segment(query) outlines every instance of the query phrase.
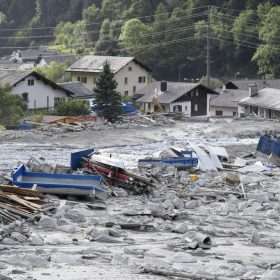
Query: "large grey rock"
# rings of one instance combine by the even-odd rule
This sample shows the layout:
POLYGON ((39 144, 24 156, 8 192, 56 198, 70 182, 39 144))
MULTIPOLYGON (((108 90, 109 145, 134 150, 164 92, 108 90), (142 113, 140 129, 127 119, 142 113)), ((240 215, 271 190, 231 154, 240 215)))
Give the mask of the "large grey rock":
POLYGON ((26 241, 27 241, 28 238, 24 235, 19 232, 12 232, 10 236, 11 238, 12 239, 21 243, 22 243, 26 241))
POLYGON ((39 224, 39 227, 45 230, 55 230, 57 227, 57 220, 54 218, 44 215, 43 215, 40 220, 38 226, 39 224))
POLYGON ((173 232, 178 233, 185 234, 188 230, 189 229, 187 224, 185 223, 181 223, 176 225, 175 224, 175 228, 174 226, 173 232))
POLYGON ((42 237, 38 234, 34 233, 33 232, 29 238, 30 245, 35 246, 40 246, 44 245, 44 241, 43 237, 42 237))
POLYGON ((68 219, 75 223, 81 224, 79 223, 85 223, 87 221, 85 217, 79 210, 75 209, 71 209, 67 211, 64 216, 68 219))

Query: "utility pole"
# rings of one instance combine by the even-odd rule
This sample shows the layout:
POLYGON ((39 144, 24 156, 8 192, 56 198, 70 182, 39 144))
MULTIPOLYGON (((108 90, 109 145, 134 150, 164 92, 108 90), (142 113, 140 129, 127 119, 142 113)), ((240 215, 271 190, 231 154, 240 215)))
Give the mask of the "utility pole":
POLYGON ((210 86, 211 68, 211 63, 210 44, 210 8, 208 5, 208 11, 207 28, 207 48, 206 63, 207 71, 206 69, 207 84, 208 88, 210 86))

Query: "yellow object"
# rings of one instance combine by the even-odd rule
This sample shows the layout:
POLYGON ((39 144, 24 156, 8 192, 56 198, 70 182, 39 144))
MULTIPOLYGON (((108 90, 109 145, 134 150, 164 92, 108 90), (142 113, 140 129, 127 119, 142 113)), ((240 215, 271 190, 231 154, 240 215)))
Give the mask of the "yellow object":
POLYGON ((198 175, 194 174, 191 174, 190 177, 192 182, 196 182, 199 178, 198 175))

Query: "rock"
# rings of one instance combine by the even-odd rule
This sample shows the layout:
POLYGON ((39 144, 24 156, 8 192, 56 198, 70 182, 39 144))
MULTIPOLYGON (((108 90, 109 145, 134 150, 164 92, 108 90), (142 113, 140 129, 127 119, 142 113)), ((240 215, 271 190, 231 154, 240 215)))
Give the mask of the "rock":
POLYGON ((188 231, 188 225, 185 223, 179 223, 181 224, 177 224, 173 230, 173 232, 178 233, 184 234, 185 233, 188 231))
POLYGON ((39 227, 44 229, 45 230, 53 230, 57 228, 57 220, 51 217, 44 215, 43 215, 40 220, 38 226, 39 224, 39 227))
POLYGON ((260 279, 263 280, 279 280, 280 278, 280 271, 278 270, 269 270, 271 271, 266 271, 261 277, 260 279))
POLYGON ((228 184, 233 185, 239 185, 241 181, 240 182, 240 178, 239 174, 229 173, 228 173, 225 178, 225 180, 228 184))
POLYGON ((10 237, 12 237, 10 238, 21 243, 25 242, 25 240, 26 242, 28 238, 22 234, 18 232, 12 232, 10 237))
POLYGON ((16 269, 13 269, 11 272, 11 274, 17 274, 18 275, 27 273, 25 271, 16 269))
POLYGON ((40 246, 44 245, 44 239, 38 234, 34 233, 33 232, 29 238, 30 245, 35 246, 40 246))
POLYGON ((128 193, 125 189, 116 187, 114 187, 114 193, 115 193, 117 197, 128 197, 129 194, 128 193))
POLYGON ((172 261, 172 263, 196 263, 197 261, 194 257, 189 254, 185 253, 183 253, 179 252, 181 253, 177 253, 173 256, 172 261))
POLYGON ((8 238, 4 238, 1 242, 3 243, 1 244, 8 245, 18 245, 19 243, 20 242, 13 240, 15 239, 8 238))
POLYGON ((189 200, 191 201, 186 201, 184 207, 186 209, 194 209, 200 206, 201 202, 200 204, 199 200, 189 200))
POLYGON ((173 206, 174 204, 175 209, 180 209, 184 208, 184 201, 177 197, 176 197, 172 200, 173 206))
POLYGON ((72 221, 72 222, 80 224, 81 223, 85 223, 87 221, 84 215, 83 215, 76 209, 72 209, 68 210, 65 214, 65 218, 66 218, 72 221))
POLYGON ((111 232, 107 229, 103 230, 99 230, 95 228, 92 228, 88 234, 89 240, 92 241, 100 242, 111 243, 116 243, 120 242, 116 239, 109 235, 110 233, 111 232))
POLYGON ((7 276, 0 274, 0 280, 13 280, 13 279, 7 276))
POLYGON ((77 226, 73 225, 60 225, 62 226, 58 226, 57 229, 57 230, 67 233, 71 233, 71 234, 79 232, 79 228, 78 230, 77 226))
POLYGON ((114 254, 114 255, 112 259, 112 264, 115 265, 128 265, 129 261, 129 257, 121 253, 118 253, 114 254))

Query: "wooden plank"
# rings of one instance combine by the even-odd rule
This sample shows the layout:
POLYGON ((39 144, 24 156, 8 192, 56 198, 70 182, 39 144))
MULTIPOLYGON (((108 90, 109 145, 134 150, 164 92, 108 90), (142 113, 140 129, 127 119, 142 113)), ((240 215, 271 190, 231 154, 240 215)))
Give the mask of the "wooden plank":
POLYGON ((44 196, 43 194, 35 190, 23 189, 16 187, 17 186, 0 185, 0 189, 1 191, 16 194, 26 196, 35 197, 39 197, 43 198, 44 196))

